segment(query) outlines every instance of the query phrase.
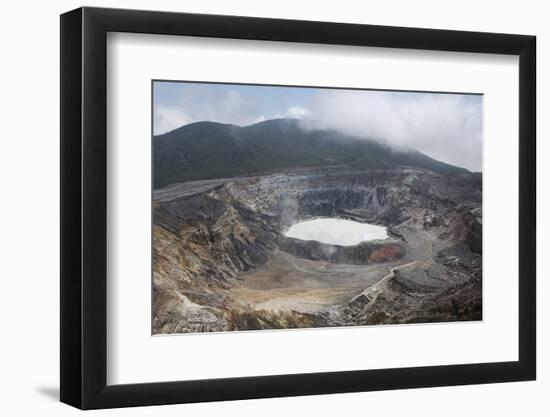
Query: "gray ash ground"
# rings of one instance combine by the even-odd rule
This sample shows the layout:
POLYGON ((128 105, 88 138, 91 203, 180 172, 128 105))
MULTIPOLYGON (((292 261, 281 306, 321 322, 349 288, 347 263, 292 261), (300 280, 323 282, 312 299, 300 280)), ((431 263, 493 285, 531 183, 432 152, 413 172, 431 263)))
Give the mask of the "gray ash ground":
POLYGON ((341 167, 281 171, 255 176, 186 182, 155 190, 153 238, 154 333, 176 333, 452 321, 480 320, 482 309, 481 289, 482 249, 481 174, 465 173, 446 175, 419 169, 358 170, 341 167), (296 221, 318 217, 342 218, 387 226, 391 238, 346 247, 286 238, 282 232, 296 221))

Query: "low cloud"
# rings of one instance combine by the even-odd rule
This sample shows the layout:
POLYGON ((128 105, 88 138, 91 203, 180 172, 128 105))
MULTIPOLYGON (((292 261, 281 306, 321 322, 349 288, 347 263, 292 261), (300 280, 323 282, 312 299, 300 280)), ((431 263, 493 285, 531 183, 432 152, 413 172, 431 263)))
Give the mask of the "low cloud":
POLYGON ((181 126, 191 123, 193 120, 191 116, 180 106, 175 106, 157 105, 154 109, 154 134, 157 135, 173 130, 181 126))
POLYGON ((378 140, 396 148, 408 148, 421 151, 436 159, 476 171, 481 170, 482 110, 481 96, 449 94, 441 94, 365 91, 323 90, 318 93, 311 102, 309 110, 314 120, 313 125, 317 127, 336 129, 352 135, 378 140))
POLYGON ((306 119, 311 119, 313 116, 311 112, 307 108, 300 106, 292 106, 287 109, 285 113, 279 113, 275 115, 275 118, 285 118, 306 119))
POLYGON ((184 87, 175 102, 168 104, 155 103, 154 110, 154 134, 157 135, 165 133, 190 123, 202 121, 213 121, 230 124, 245 125, 265 120, 264 116, 258 115, 253 104, 244 99, 237 91, 230 89, 225 89, 218 91, 209 91, 207 96, 198 89, 184 87))

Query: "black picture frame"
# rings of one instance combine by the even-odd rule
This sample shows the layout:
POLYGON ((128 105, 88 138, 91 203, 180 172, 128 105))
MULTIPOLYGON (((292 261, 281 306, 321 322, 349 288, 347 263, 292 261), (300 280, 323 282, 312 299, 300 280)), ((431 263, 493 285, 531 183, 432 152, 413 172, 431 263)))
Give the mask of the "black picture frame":
POLYGON ((61 327, 61 401, 82 409, 89 409, 321 394, 534 380, 536 376, 536 100, 536 38, 531 36, 334 23, 162 12, 93 8, 84 7, 61 15, 61 327), (106 41, 108 32, 122 32, 328 44, 517 55, 519 59, 519 336, 519 361, 488 363, 248 377, 107 386, 107 272, 107 182, 106 41))

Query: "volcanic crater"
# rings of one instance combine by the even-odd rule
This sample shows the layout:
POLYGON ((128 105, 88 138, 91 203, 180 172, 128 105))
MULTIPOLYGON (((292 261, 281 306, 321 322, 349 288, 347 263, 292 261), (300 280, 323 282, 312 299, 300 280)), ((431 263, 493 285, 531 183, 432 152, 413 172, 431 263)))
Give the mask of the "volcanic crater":
POLYGON ((407 166, 373 169, 361 169, 336 165, 321 167, 283 168, 256 175, 188 181, 168 185, 154 190, 153 203, 153 333, 217 332, 221 331, 474 320, 481 320, 481 217, 481 174, 463 172, 448 174, 407 166), (299 239, 284 235, 296 223, 315 219, 339 219, 386 227, 387 237, 346 245, 299 239))

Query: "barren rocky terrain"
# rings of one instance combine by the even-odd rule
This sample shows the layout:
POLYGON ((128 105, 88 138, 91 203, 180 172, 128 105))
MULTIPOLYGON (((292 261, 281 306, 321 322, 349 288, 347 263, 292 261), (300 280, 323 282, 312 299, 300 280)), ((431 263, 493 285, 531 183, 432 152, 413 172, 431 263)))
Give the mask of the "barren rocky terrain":
POLYGON ((264 174, 221 179, 187 181, 166 186, 154 191, 153 258, 153 334, 265 329, 478 320, 482 318, 481 299, 482 241, 481 174, 464 172, 449 174, 416 168, 357 169, 346 166, 277 169, 264 174), (346 247, 288 238, 282 234, 294 222, 318 217, 341 218, 387 226, 390 238, 346 247))

